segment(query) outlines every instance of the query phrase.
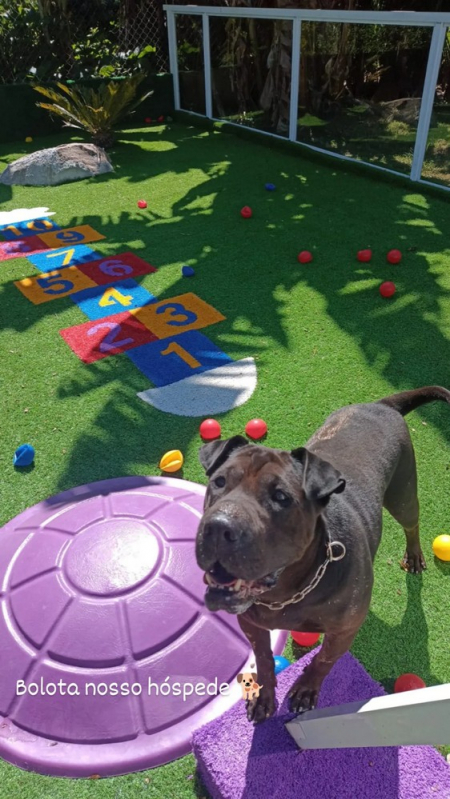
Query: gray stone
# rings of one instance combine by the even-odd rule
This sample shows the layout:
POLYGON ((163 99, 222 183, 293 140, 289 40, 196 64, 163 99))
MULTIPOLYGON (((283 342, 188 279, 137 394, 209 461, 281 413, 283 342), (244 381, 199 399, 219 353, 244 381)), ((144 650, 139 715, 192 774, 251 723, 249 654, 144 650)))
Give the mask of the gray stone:
POLYGON ((0 176, 0 182, 7 185, 46 186, 55 185, 83 179, 113 171, 113 167, 104 150, 91 143, 73 143, 39 151, 23 157, 9 165, 0 176))

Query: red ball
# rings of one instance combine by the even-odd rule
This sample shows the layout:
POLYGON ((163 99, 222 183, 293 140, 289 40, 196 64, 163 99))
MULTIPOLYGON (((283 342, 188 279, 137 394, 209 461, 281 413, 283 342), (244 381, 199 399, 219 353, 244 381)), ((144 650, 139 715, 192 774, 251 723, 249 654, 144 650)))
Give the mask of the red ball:
POLYGON ((216 420, 212 419, 206 419, 200 424, 199 431, 201 436, 203 440, 207 441, 215 439, 221 437, 221 426, 216 420))
POLYGON ((160 123, 164 122, 164 116, 159 116, 157 121, 160 123))
POLYGON ((306 647, 312 646, 318 642, 320 638, 320 633, 308 633, 293 631, 291 631, 291 635, 294 641, 301 646, 306 647))
POLYGON ((389 281, 386 281, 380 285, 379 290, 382 297, 388 298, 394 295, 396 288, 394 283, 389 281))
POLYGON ((357 252, 357 260, 361 262, 367 262, 371 261, 372 255, 372 251, 369 249, 364 249, 357 252))
POLYGON ((247 435, 251 438, 255 440, 261 439, 267 432, 268 428, 266 423, 261 419, 256 418, 248 422, 245 427, 245 431, 247 435))
POLYGON ((144 200, 139 200, 137 204, 140 209, 144 209, 147 208, 147 202, 144 200))
POLYGON ((421 678, 416 675, 412 673, 406 673, 397 678, 394 685, 394 692, 396 693, 413 690, 424 688, 427 687, 425 683, 421 678))
POLYGON ((244 206, 241 210, 241 216, 244 218, 251 218, 252 216, 252 209, 248 206, 244 206))
POLYGON ((305 264, 310 262, 313 260, 313 256, 311 252, 307 251, 303 251, 299 253, 298 257, 298 261, 301 263, 305 264))
POLYGON ((152 122, 152 118, 148 117, 144 119, 146 124, 151 124, 152 122))
POLYGON ((387 253, 387 261, 392 264, 397 264, 401 261, 402 257, 402 255, 401 251, 397 249, 393 249, 387 253))

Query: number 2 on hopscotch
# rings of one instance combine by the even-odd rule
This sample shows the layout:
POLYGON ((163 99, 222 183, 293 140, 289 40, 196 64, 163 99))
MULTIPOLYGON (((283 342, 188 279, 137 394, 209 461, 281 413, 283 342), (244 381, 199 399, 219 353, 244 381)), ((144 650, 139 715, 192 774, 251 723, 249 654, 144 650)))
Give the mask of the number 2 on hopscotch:
POLYGON ((161 351, 161 355, 165 355, 174 354, 178 355, 190 368, 194 369, 200 367, 201 363, 192 356, 189 352, 175 342, 171 342, 166 349, 161 351))

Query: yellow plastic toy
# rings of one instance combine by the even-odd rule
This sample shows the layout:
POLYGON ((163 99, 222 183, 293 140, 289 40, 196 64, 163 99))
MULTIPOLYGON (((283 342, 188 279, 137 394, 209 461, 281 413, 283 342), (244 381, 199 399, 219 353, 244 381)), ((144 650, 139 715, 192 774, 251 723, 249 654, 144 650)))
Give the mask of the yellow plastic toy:
POLYGON ((172 473, 177 471, 182 468, 184 461, 181 451, 177 450, 172 450, 165 453, 161 459, 159 465, 160 469, 165 472, 172 473))
POLYGON ((444 534, 434 539, 432 547, 434 555, 441 560, 444 561, 450 562, 450 535, 444 534))
POLYGON ((32 137, 28 136, 27 138, 26 136, 25 142, 27 143, 31 143, 33 141, 32 137))

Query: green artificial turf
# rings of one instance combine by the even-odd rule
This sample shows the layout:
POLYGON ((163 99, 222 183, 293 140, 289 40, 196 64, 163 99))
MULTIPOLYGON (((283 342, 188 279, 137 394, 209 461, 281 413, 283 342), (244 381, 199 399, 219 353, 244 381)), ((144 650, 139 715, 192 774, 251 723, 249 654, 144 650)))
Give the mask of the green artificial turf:
MULTIPOLYGON (((161 299, 192 290, 227 316, 227 320, 202 332, 235 359, 254 356, 258 367, 259 385, 248 404, 220 416, 224 437, 242 432, 248 419, 259 415, 269 423, 268 445, 288 449, 302 444, 333 410, 348 403, 374 400, 395 391, 435 383, 450 386, 450 247, 448 241, 449 200, 424 194, 413 184, 405 187, 311 160, 304 153, 290 154, 222 132, 181 124, 123 132, 111 156, 117 171, 93 180, 50 188, 0 187, 1 210, 48 205, 60 226, 90 224, 107 237, 94 248, 111 255, 130 249, 158 267, 158 272, 138 281, 161 299), (383 300, 377 291, 381 280, 395 280, 398 292, 392 300, 383 300), (387 265, 386 251, 397 246, 405 253, 401 266, 387 265), (356 262, 356 250, 372 246, 374 258, 368 265, 356 262), (314 263, 302 267, 295 256, 303 248, 314 252, 314 263), (238 212, 246 203, 254 209, 252 220, 242 220, 238 212), (188 280, 180 275, 183 263, 194 266, 196 275, 188 280), (146 212, 136 208, 140 197, 149 201, 146 212), (276 192, 264 191, 266 181, 276 183, 276 192)), ((185 454, 184 478, 205 482, 198 460, 198 419, 171 416, 155 410, 135 396, 150 384, 123 354, 87 366, 78 360, 57 332, 87 320, 69 298, 34 306, 21 295, 12 282, 37 272, 24 258, 0 263, 1 489, 0 524, 53 493, 87 482, 132 474, 159 474, 158 463, 164 451, 178 447, 185 454), (11 461, 17 445, 29 441, 36 449, 35 467, 15 472, 11 461)), ((422 512, 422 539, 429 569, 421 576, 408 576, 398 567, 404 548, 403 530, 386 514, 382 544, 376 560, 372 607, 351 651, 389 691, 400 672, 417 672, 428 685, 450 681, 450 617, 448 612, 450 566, 434 561, 431 549, 433 537, 450 529, 450 408, 436 403, 407 417, 417 454, 422 512)), ((63 781, 28 774, 7 764, 0 764, 0 796, 20 799, 105 797, 129 799, 144 796, 171 799, 207 795, 194 778, 195 762, 189 757, 160 769, 105 781, 63 781)), ((0 168, 27 151, 63 142, 57 137, 0 149, 0 168)))

